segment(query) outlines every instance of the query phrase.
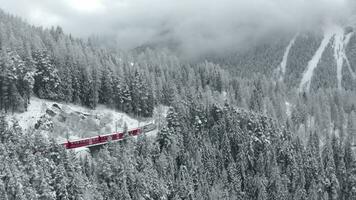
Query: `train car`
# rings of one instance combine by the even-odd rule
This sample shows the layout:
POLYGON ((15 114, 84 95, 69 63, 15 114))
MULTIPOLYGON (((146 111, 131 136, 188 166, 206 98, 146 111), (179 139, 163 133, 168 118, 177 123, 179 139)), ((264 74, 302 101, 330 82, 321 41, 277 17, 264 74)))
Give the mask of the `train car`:
POLYGON ((140 134, 141 133, 141 129, 139 128, 138 128, 128 131, 129 135, 132 136, 136 136, 140 134))
POLYGON ((89 139, 84 139, 84 140, 68 141, 65 145, 65 146, 67 149, 76 148, 87 146, 89 145, 89 139))
MULTIPOLYGON (((116 132, 116 133, 105 135, 101 135, 94 137, 82 139, 71 141, 68 140, 67 142, 60 144, 62 145, 67 149, 72 149, 82 147, 86 147, 96 145, 104 144, 110 141, 113 141, 120 140, 124 139, 124 133, 122 132, 116 132)), ((128 131, 128 135, 131 136, 136 136, 144 132, 150 131, 155 129, 156 127, 155 125, 149 124, 145 126, 140 128, 133 129, 128 131)))

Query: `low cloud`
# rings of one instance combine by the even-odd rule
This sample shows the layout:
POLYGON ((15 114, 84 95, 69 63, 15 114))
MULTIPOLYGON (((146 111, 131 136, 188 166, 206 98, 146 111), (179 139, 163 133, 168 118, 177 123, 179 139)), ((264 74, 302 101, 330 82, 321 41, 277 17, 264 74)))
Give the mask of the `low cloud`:
POLYGON ((0 0, 1 7, 6 11, 22 17, 27 21, 36 25, 51 26, 61 25, 66 32, 81 37, 86 37, 92 35, 98 35, 114 37, 122 48, 128 49, 163 39, 177 41, 181 50, 189 54, 207 52, 214 49, 222 50, 235 47, 248 45, 251 41, 255 41, 269 34, 281 31, 293 32, 319 26, 326 22, 347 23, 351 16, 355 5, 352 0, 214 0, 90 0, 59 0, 55 1, 49 0, 0 0))

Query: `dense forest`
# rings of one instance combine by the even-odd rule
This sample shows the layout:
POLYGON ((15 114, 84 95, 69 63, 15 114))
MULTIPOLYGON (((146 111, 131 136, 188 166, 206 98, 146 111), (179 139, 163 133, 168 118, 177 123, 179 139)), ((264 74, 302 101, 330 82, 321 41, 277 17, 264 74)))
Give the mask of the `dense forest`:
MULTIPOLYGON (((321 37, 307 35, 299 39, 298 48, 290 50, 306 53, 303 60, 297 52, 289 61, 294 68, 288 68, 285 81, 276 81, 270 65, 278 65, 282 56, 271 46, 256 47, 248 57, 241 55, 238 62, 219 63, 209 59, 193 63, 179 57, 169 50, 147 48, 135 51, 122 51, 118 49, 103 47, 97 39, 90 37, 87 41, 64 34, 60 27, 48 29, 30 26, 20 19, 0 11, 0 108, 2 112, 0 122, 0 177, 0 198, 5 200, 26 199, 226 199, 356 199, 356 160, 353 149, 356 126, 356 93, 351 84, 344 88, 336 88, 334 82, 327 82, 324 76, 331 77, 330 70, 323 68, 316 72, 321 75, 314 79, 311 93, 301 92, 295 87, 310 56, 309 50, 316 49, 321 37), (32 96, 56 101, 81 105, 94 109, 101 104, 134 116, 151 117, 155 106, 166 105, 170 108, 164 123, 156 138, 149 138, 142 135, 135 139, 128 139, 120 143, 110 144, 92 156, 79 157, 55 143, 55 139, 43 137, 37 130, 23 131, 16 121, 8 123, 7 114, 26 111, 32 96), (266 57, 272 60, 263 62, 266 57)), ((320 63, 327 66, 329 61, 325 59, 320 63)))
POLYGON ((322 146, 317 132, 310 133, 305 144, 299 137, 294 138, 291 132, 285 128, 281 128, 270 118, 226 105, 222 107, 216 105, 191 107, 184 104, 177 104, 177 108, 170 108, 166 123, 155 139, 141 135, 135 140, 129 138, 123 142, 110 144, 91 157, 77 158, 74 151, 67 151, 53 140, 47 141, 41 134, 31 133, 23 133, 15 122, 12 127, 7 127, 3 117, 1 121, 0 158, 4 161, 0 165, 0 195, 4 200, 21 199, 189 199, 294 199, 356 199, 356 160, 353 153, 350 136, 355 125, 351 123, 346 138, 338 137, 334 134, 326 139, 322 146))

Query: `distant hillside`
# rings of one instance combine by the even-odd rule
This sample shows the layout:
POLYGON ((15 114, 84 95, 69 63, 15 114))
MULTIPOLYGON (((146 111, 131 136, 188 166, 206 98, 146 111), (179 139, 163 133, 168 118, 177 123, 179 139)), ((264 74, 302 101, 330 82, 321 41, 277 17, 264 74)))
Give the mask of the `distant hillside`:
POLYGON ((356 35, 353 27, 349 26, 345 27, 333 24, 324 27, 323 31, 317 30, 306 32, 295 33, 294 35, 287 35, 280 38, 268 41, 263 41, 258 44, 251 44, 251 47, 246 50, 239 53, 230 53, 224 56, 208 56, 207 59, 219 63, 228 65, 229 70, 233 72, 237 75, 248 76, 258 73, 283 80, 288 87, 298 88, 301 90, 315 90, 319 88, 342 88, 350 90, 354 90, 356 85, 356 63, 355 59, 356 49, 356 35))

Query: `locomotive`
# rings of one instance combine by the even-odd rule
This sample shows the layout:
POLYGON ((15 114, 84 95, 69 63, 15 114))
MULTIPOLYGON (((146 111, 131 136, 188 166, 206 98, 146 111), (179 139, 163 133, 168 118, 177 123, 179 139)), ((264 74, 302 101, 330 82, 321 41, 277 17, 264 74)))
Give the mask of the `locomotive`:
MULTIPOLYGON (((114 133, 105 135, 101 135, 93 137, 81 139, 70 141, 68 140, 67 142, 60 144, 62 145, 67 149, 72 149, 81 147, 85 147, 97 145, 106 143, 110 141, 114 141, 121 140, 125 138, 125 136, 124 132, 116 132, 118 133, 114 133)), ((142 133, 144 133, 152 131, 158 127, 154 124, 152 123, 141 127, 133 129, 127 131, 129 137, 130 136, 136 136, 142 133)))

